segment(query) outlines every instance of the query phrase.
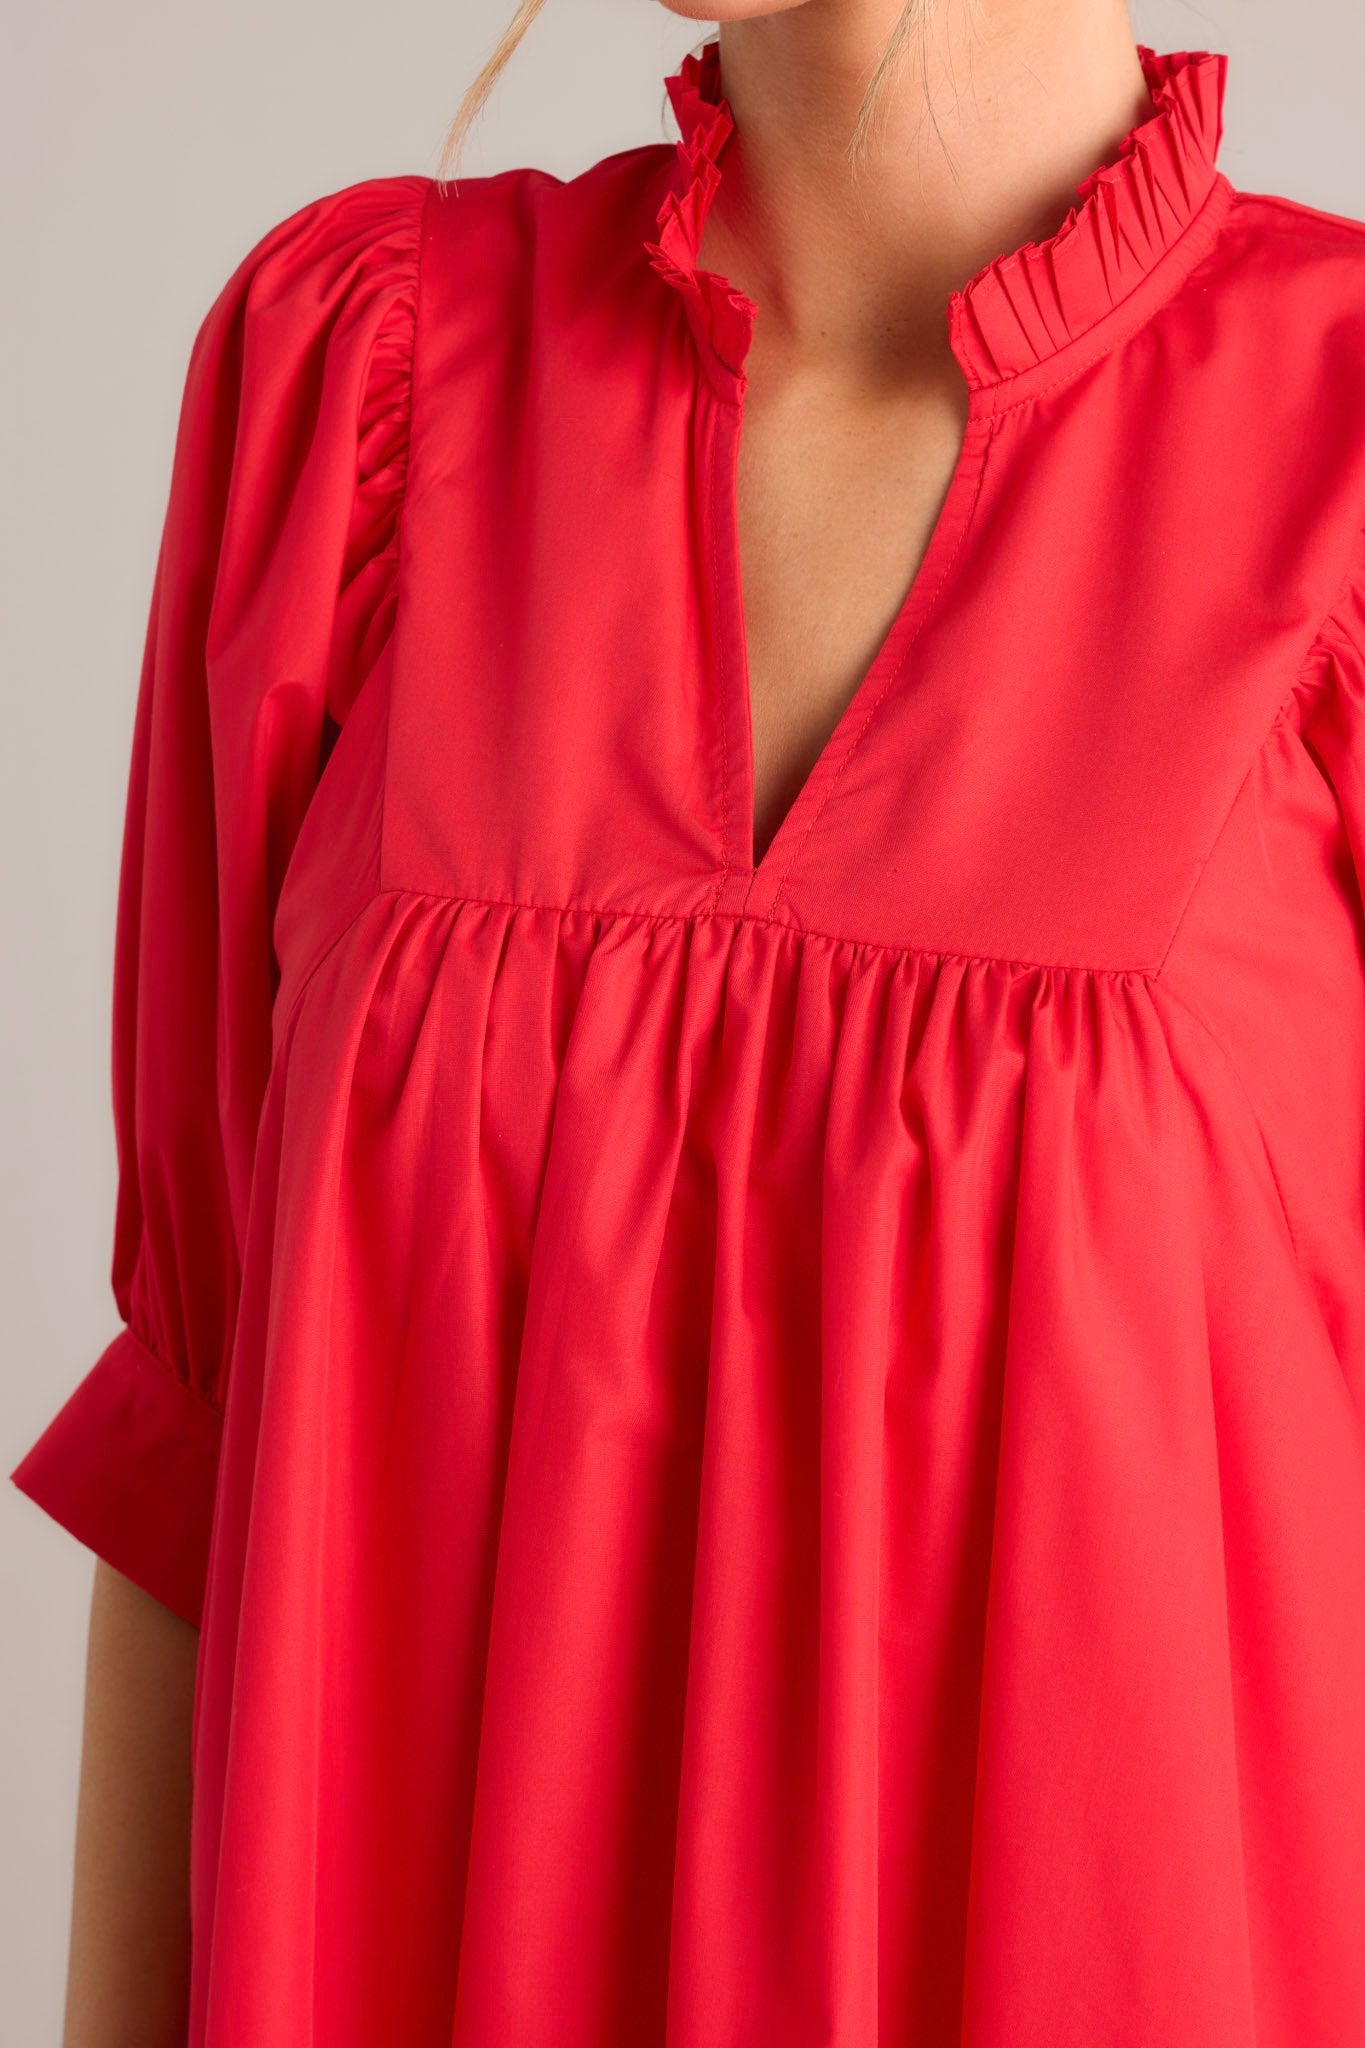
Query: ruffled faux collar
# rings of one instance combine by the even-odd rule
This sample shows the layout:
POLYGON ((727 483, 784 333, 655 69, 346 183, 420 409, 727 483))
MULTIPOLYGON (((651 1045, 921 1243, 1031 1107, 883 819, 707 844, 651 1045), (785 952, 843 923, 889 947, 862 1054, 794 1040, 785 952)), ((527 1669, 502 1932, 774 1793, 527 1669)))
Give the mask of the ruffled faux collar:
MULTIPOLYGON (((1231 193, 1215 164, 1222 133, 1226 57, 1209 51, 1160 54, 1143 45, 1138 49, 1155 112, 1128 133, 1114 159, 1081 182, 1073 208, 1052 236, 994 259, 949 301, 951 343, 970 387, 994 387, 1037 369, 1087 337, 1142 292, 1217 198, 1231 193)), ((720 85, 720 45, 714 38, 698 53, 688 53, 665 83, 680 131, 673 176, 656 217, 657 238, 644 241, 650 265, 687 299, 695 331, 728 377, 740 380, 758 307, 723 275, 700 268, 698 258, 703 225, 721 176, 717 159, 735 121, 720 85)))

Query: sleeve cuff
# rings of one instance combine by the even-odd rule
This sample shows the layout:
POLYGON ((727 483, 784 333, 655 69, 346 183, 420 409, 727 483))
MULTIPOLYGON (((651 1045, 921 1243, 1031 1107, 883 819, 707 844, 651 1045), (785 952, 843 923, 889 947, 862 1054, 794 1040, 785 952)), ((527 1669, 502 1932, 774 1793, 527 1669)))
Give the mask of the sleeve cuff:
POLYGON ((194 1626, 201 1620, 222 1426, 221 1414, 164 1366, 128 1328, 108 1345, 9 1476, 22 1492, 100 1557, 194 1626))

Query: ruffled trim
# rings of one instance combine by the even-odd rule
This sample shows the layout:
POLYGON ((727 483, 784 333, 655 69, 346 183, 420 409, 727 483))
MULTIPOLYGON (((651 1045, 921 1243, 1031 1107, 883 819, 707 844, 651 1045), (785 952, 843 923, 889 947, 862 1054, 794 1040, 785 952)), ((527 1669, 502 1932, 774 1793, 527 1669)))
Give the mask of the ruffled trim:
POLYGON ((1180 239, 1217 182, 1216 156, 1221 140, 1226 58, 1209 52, 1159 54, 1142 45, 1138 50, 1156 113, 1129 132, 1117 157, 1078 185, 1076 204, 1052 236, 994 260, 952 299, 950 316, 955 348, 970 378, 985 386, 1042 363, 1085 332, 1123 301, 1180 239))
MULTIPOLYGON (((1129 132, 1115 158, 1080 183, 1076 203, 1053 235, 995 259, 949 301, 951 341, 969 383, 979 387, 1000 382, 1045 361, 1085 334, 1125 299, 1180 239, 1219 180, 1216 159, 1222 133, 1227 58, 1214 52, 1159 53, 1139 45, 1139 53, 1155 112, 1129 132)), ((657 213, 657 238, 643 244, 652 268, 688 299, 699 333, 730 373, 739 376, 752 336, 756 305, 724 277, 698 266, 702 229, 721 176, 716 158, 735 124, 720 87, 719 40, 711 40, 664 81, 681 132, 676 152, 680 171, 657 213)))
POLYGON ((681 132, 676 154, 681 173, 676 187, 667 192, 656 216, 657 239, 643 244, 652 268, 688 300, 700 335, 727 369, 738 377, 751 340, 757 308, 754 302, 722 275, 699 267, 698 256, 703 226, 721 176, 716 160, 734 125, 733 113, 720 90, 719 41, 711 40, 700 53, 687 53, 679 69, 664 81, 681 132))

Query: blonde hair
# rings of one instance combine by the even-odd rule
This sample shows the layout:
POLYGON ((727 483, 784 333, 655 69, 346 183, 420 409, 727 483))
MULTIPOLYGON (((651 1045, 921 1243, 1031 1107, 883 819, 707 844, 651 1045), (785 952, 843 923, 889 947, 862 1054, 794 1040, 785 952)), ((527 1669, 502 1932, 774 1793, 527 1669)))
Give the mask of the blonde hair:
MULTIPOLYGON (((490 57, 465 92, 443 141, 436 176, 443 189, 449 177, 456 173, 466 138, 498 79, 547 0, 520 0, 490 57)), ((849 161, 855 169, 864 156, 883 91, 927 5, 927 0, 907 0, 882 50, 857 113, 848 149, 849 161)))

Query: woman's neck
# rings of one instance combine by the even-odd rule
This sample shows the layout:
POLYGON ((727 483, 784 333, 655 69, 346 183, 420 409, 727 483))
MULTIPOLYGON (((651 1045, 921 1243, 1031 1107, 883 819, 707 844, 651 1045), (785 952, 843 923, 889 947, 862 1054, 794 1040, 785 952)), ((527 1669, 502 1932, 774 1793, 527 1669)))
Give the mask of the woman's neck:
POLYGON ((894 374, 910 355, 944 351, 946 298, 995 256, 1054 232, 1072 204, 1077 181, 1114 154, 1129 129, 1152 111, 1123 0, 931 0, 882 96, 866 158, 854 169, 846 152, 866 83, 899 9, 898 0, 808 0, 787 10, 721 23, 722 88, 737 122, 721 156, 722 182, 705 226, 702 260, 759 301, 765 351, 807 364, 838 359, 858 377, 894 374))

